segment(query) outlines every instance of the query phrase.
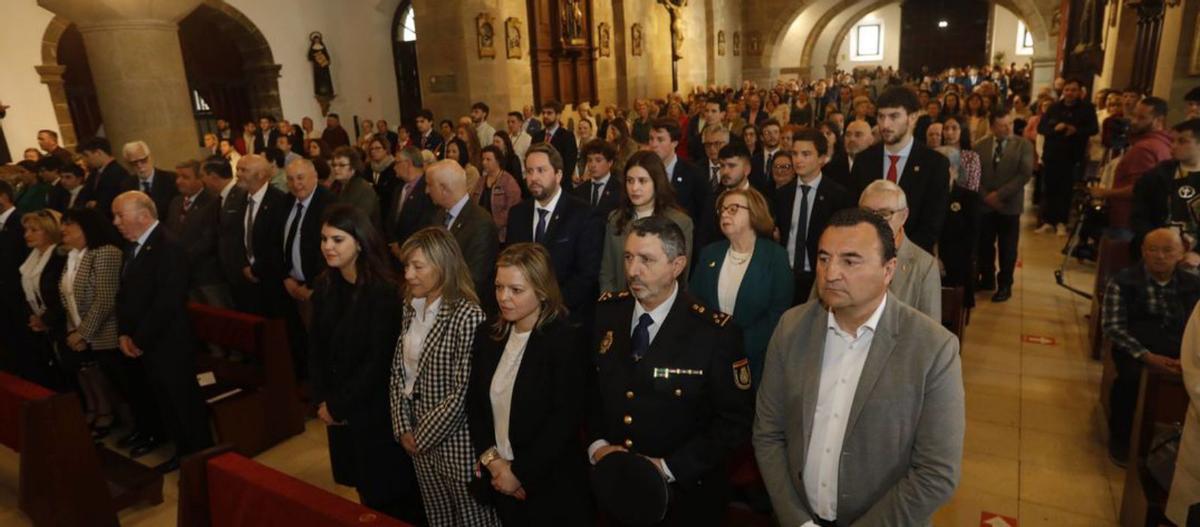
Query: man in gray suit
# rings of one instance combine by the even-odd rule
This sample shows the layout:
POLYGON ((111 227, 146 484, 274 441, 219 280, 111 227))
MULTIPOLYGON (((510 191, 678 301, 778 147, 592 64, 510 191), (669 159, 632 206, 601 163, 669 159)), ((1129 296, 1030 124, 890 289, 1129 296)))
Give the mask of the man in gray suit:
POLYGON ((981 218, 978 260, 979 285, 977 289, 984 290, 996 289, 991 301, 1004 302, 1010 298, 1019 240, 1020 220, 1024 203, 1024 187, 1031 178, 1034 162, 1034 146, 1027 140, 1013 134, 1011 117, 1006 114, 994 114, 990 119, 991 134, 974 143, 974 149, 981 157, 981 178, 979 191, 983 196, 985 208, 981 218), (995 266, 997 247, 999 254, 999 273, 995 266))
POLYGON ((444 226, 454 235, 469 269, 477 293, 483 302, 486 311, 495 302, 492 283, 499 244, 498 228, 487 210, 471 200, 468 192, 465 170, 455 160, 442 160, 425 168, 430 199, 439 208, 433 217, 434 225, 444 226))
POLYGON ((896 249, 890 225, 877 215, 861 209, 846 209, 834 215, 819 242, 816 289, 822 302, 810 302, 787 311, 774 332, 767 353, 763 379, 758 389, 753 441, 756 457, 780 525, 808 527, 838 525, 907 526, 929 525, 932 514, 951 498, 960 477, 965 424, 964 393, 956 338, 939 324, 887 294, 896 269, 896 249))
POLYGON ((875 180, 863 191, 859 200, 859 206, 872 212, 884 219, 892 229, 897 250, 897 261, 894 278, 891 282, 889 290, 896 298, 937 321, 941 321, 941 279, 939 267, 935 258, 923 249, 906 238, 905 225, 909 215, 906 194, 900 186, 887 180, 875 180))

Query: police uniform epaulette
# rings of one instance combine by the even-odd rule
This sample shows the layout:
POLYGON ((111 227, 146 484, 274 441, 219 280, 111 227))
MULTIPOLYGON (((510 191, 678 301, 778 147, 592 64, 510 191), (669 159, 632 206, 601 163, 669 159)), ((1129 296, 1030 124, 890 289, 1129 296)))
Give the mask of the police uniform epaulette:
POLYGON ((697 303, 693 303, 690 310, 693 314, 717 327, 723 327, 731 320, 732 316, 716 310, 709 309, 704 305, 697 303))
POLYGON ((600 302, 604 302, 619 299, 624 299, 630 297, 631 295, 628 290, 623 290, 618 292, 607 291, 601 294, 597 301, 600 302))

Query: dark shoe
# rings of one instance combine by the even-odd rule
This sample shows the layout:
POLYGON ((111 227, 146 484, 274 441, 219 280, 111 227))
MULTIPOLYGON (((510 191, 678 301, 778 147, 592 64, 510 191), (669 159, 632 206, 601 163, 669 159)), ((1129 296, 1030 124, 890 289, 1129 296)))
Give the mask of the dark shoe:
POLYGON ((136 430, 127 435, 120 438, 116 441, 116 446, 119 448, 128 448, 136 444, 142 443, 147 435, 143 432, 136 430))
POLYGON ((158 466, 154 467, 154 470, 163 475, 173 472, 179 469, 180 465, 180 459, 178 456, 174 456, 169 459, 158 466))
POLYGON ((999 288, 993 296, 992 295, 991 301, 995 303, 1001 303, 1006 301, 1010 299, 1012 295, 1011 287, 1007 286, 1004 286, 999 288))
POLYGON ((993 280, 979 279, 976 284, 976 291, 990 291, 995 289, 996 287, 995 281, 993 280))
POLYGON ((109 435, 115 423, 115 417, 111 414, 96 415, 91 424, 91 436, 94 441, 101 441, 109 435))
POLYGON ((133 459, 143 456, 161 447, 165 443, 162 439, 152 436, 147 436, 145 441, 135 445, 133 445, 130 451, 130 458, 133 459))

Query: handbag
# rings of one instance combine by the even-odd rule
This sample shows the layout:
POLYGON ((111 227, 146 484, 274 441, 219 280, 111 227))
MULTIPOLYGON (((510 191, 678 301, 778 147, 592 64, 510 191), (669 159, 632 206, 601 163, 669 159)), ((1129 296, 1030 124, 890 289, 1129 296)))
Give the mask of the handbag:
POLYGON ((1163 489, 1170 489, 1183 430, 1182 423, 1173 423, 1158 426, 1144 461, 1146 469, 1155 482, 1163 489))

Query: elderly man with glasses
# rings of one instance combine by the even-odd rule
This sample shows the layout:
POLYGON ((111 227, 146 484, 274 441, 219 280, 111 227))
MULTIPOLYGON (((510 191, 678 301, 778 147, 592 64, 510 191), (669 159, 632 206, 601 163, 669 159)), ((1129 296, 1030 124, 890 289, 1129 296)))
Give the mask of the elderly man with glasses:
POLYGON ((861 195, 859 202, 860 207, 875 213, 888 222, 893 231, 897 248, 897 261, 894 277, 888 290, 897 299, 927 315, 936 321, 941 321, 941 279, 937 261, 931 254, 907 239, 904 226, 909 216, 907 200, 904 190, 897 184, 881 178, 868 185, 861 195))

